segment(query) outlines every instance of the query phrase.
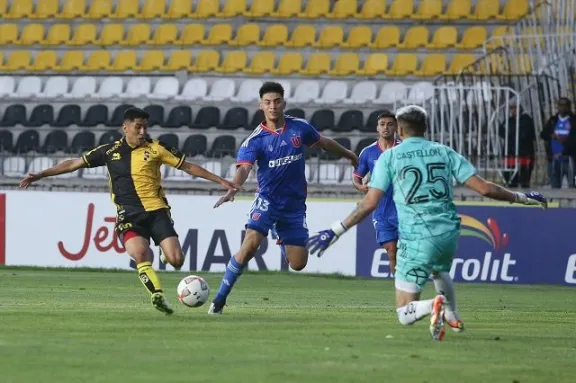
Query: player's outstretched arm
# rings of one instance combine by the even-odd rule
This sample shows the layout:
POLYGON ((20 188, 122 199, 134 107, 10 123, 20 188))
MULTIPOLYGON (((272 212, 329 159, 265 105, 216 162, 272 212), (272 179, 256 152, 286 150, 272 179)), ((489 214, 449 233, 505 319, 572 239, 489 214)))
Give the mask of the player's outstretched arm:
POLYGON ((28 174, 25 178, 21 180, 20 184, 20 188, 27 188, 31 184, 43 178, 49 177, 72 172, 87 166, 85 162, 82 158, 76 158, 63 161, 56 165, 50 168, 44 170, 38 173, 32 173, 28 174))
POLYGON ((515 192, 493 183, 485 180, 476 174, 468 179, 465 183, 466 186, 483 196, 497 200, 503 201, 507 201, 511 203, 517 203, 527 205, 539 205, 547 209, 547 199, 541 194, 537 192, 530 192, 526 193, 522 192, 515 192))
POLYGON ((231 182, 226 180, 211 172, 207 170, 202 167, 188 161, 184 161, 181 166, 180 169, 191 176, 198 177, 211 181, 220 185, 227 189, 236 191, 242 187, 231 182))
MULTIPOLYGON (((242 164, 237 166, 235 175, 233 179, 233 183, 241 187, 246 181, 252 169, 252 164, 242 164)), ((226 194, 219 199, 213 208, 216 208, 226 202, 233 201, 238 190, 229 189, 226 194)))
POLYGON ((338 154, 350 160, 354 168, 357 168, 359 159, 357 155, 352 151, 347 149, 334 140, 325 136, 321 136, 320 140, 316 144, 316 146, 333 153, 338 154))

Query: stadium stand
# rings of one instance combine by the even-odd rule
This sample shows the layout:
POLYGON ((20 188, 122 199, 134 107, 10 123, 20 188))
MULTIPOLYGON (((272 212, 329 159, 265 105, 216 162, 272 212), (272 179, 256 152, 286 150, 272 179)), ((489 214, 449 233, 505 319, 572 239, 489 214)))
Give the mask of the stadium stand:
MULTIPOLYGON (((530 52, 536 40, 524 39, 521 44, 526 49, 517 54, 514 67, 497 55, 482 63, 477 59, 506 45, 509 34, 534 36, 536 23, 522 22, 526 16, 544 8, 531 8, 529 0, 163 0, 16 0, 0 2, 0 141, 3 177, 16 177, 58 158, 76 155, 94 145, 117 139, 123 109, 131 105, 143 107, 151 114, 151 135, 172 143, 210 169, 231 177, 235 149, 263 117, 257 108, 257 89, 268 78, 284 84, 291 114, 309 119, 318 129, 358 152, 373 140, 377 112, 409 102, 424 104, 438 98, 438 78, 448 81, 464 73, 478 76, 531 75, 537 66, 530 52)), ((350 176, 341 160, 310 149, 309 178, 321 184, 348 184, 350 176)), ((86 170, 70 178, 97 179, 107 177, 101 170, 86 170)), ((179 171, 166 170, 167 181, 187 180, 179 171)), ((573 24, 564 27, 573 34, 573 24)))

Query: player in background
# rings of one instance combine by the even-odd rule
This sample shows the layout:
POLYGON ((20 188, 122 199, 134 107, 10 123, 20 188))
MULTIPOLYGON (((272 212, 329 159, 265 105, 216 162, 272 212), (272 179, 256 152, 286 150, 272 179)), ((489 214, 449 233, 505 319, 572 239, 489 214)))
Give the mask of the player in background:
MULTIPOLYGON (((373 173, 375 163, 383 152, 401 143, 396 137, 397 124, 395 116, 392 112, 384 111, 377 117, 377 131, 380 137, 377 141, 363 149, 359 156, 359 162, 358 167, 353 174, 353 183, 356 189, 364 193, 368 192, 368 185, 364 183, 363 179, 369 174, 373 173)), ((389 260, 391 273, 395 274, 398 233, 398 219, 395 205, 394 205, 392 189, 390 188, 383 196, 372 216, 373 225, 376 232, 376 240, 380 247, 385 249, 389 260)))
MULTIPOLYGON (((221 314, 229 293, 249 262, 254 256, 263 239, 268 235, 269 230, 274 230, 278 235, 282 253, 293 270, 299 271, 305 268, 308 261, 308 252, 305 246, 309 235, 306 223, 306 210, 307 182, 305 174, 305 146, 316 146, 349 159, 355 168, 359 158, 351 151, 346 149, 333 140, 323 136, 305 120, 284 115, 286 104, 282 84, 267 81, 259 90, 260 108, 264 113, 265 119, 242 144, 237 153, 237 168, 233 182, 238 185, 243 185, 252 169, 254 163, 258 163, 257 180, 259 189, 249 213, 246 235, 239 251, 229 261, 222 282, 209 310, 210 314, 221 314)), ((237 190, 230 190, 214 205, 217 207, 228 201, 233 201, 237 190)))
POLYGON ((180 169, 192 176, 203 178, 219 184, 229 190, 237 190, 236 186, 199 166, 187 161, 185 155, 176 148, 167 146, 158 140, 149 139, 147 135, 149 114, 141 109, 131 108, 124 112, 123 131, 125 136, 116 142, 99 146, 89 151, 80 158, 63 161, 55 166, 37 173, 31 173, 21 181, 20 187, 24 188, 41 179, 71 172, 84 168, 106 166, 109 174, 109 183, 112 200, 117 208, 117 215, 115 229, 127 252, 135 260, 139 278, 151 295, 151 302, 156 309, 167 314, 172 314, 173 310, 165 299, 160 281, 152 266, 150 255, 150 237, 163 251, 163 262, 168 262, 178 270, 184 263, 184 255, 170 215, 170 207, 161 186, 161 174, 160 169, 163 164, 180 169))
MULTIPOLYGON (((307 243, 310 252, 320 255, 349 229, 360 222, 377 207, 379 201, 392 184, 399 221, 399 248, 395 279, 397 316, 401 325, 409 325, 431 314, 430 331, 433 339, 442 340, 445 334, 444 325, 445 317, 457 315, 454 304, 454 287, 450 278, 442 295, 438 295, 433 299, 420 301, 421 292, 432 272, 449 273, 460 233, 460 220, 453 199, 453 178, 480 194, 489 198, 527 205, 538 205, 547 208, 547 199, 538 192, 514 192, 479 177, 471 163, 451 148, 425 139, 427 115, 425 110, 418 106, 411 105, 399 109, 396 114, 402 144, 384 152, 376 163, 367 194, 352 213, 343 221, 332 224, 331 228, 312 235, 307 243)), ((445 318, 449 321, 457 318, 445 318)))

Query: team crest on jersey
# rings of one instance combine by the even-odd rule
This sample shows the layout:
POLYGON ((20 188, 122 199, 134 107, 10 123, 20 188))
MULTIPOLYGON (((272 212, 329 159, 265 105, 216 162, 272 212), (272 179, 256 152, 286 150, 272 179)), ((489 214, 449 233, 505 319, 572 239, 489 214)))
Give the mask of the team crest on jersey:
POLYGON ((150 153, 149 151, 145 151, 144 154, 144 159, 145 161, 149 161, 150 159, 150 153))
POLYGON ((259 219, 261 216, 262 215, 258 212, 254 212, 256 213, 253 213, 251 219, 252 217, 253 222, 254 221, 260 220, 259 219))
POLYGON ((299 148, 301 146, 302 142, 301 137, 299 136, 293 136, 291 139, 292 143, 295 148, 299 148))

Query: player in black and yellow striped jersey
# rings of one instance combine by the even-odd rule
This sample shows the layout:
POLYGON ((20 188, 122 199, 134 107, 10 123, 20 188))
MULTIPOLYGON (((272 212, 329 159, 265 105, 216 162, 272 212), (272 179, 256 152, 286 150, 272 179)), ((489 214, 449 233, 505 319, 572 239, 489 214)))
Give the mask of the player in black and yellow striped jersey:
POLYGON ((167 165, 180 169, 192 176, 203 178, 219 184, 229 190, 237 190, 241 188, 187 160, 185 154, 156 140, 149 139, 147 134, 149 113, 137 108, 130 108, 124 114, 123 131, 125 136, 118 141, 100 146, 89 151, 80 158, 64 161, 53 167, 34 174, 30 174, 20 182, 20 188, 27 188, 30 184, 43 178, 76 171, 81 168, 90 168, 104 166, 108 168, 111 197, 117 208, 116 230, 128 254, 135 260, 140 279, 152 296, 152 305, 168 315, 174 312, 165 298, 158 276, 152 267, 149 254, 150 238, 162 249, 163 260, 178 269, 183 265, 184 257, 170 214, 170 208, 161 184, 161 165, 167 165))

